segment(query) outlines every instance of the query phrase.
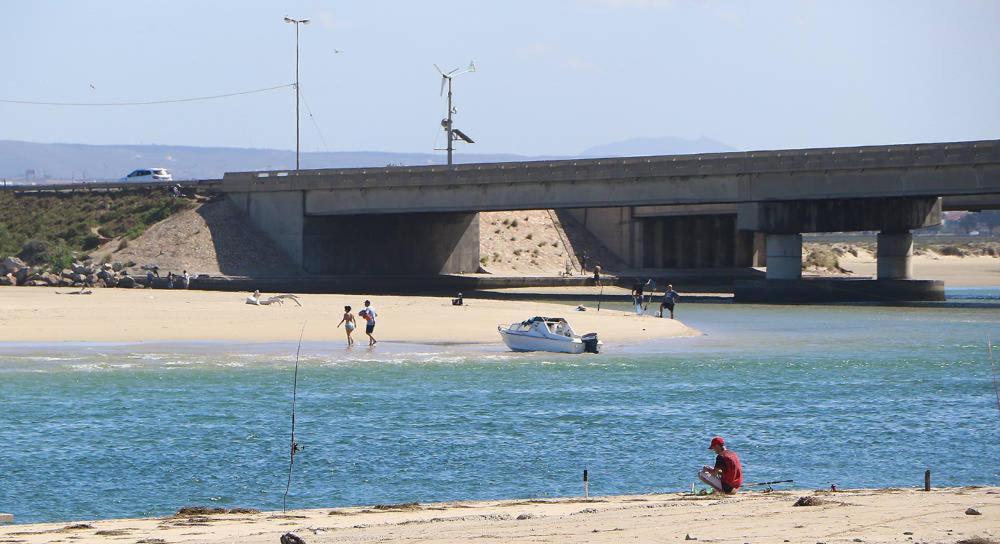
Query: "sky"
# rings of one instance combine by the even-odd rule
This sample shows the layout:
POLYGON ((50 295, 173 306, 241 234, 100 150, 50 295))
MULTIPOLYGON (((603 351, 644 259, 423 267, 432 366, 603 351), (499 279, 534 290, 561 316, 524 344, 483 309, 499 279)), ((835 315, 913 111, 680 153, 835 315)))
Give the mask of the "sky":
MULTIPOLYGON (((0 7, 0 100, 68 102, 144 101, 205 96, 290 84, 294 81, 295 31, 282 17, 311 18, 312 24, 301 27, 302 151, 385 151, 428 152, 445 145, 440 121, 446 112, 434 63, 450 70, 475 60, 478 70, 455 79, 456 126, 475 139, 474 152, 565 156, 595 145, 638 137, 712 138, 743 150, 997 139, 1000 132, 1000 0, 860 1, 507 0, 500 2, 460 0, 276 1, 106 0, 98 2, 5 0, 0 7)), ((157 144, 295 149, 295 90, 288 88, 209 101, 126 107, 59 107, 0 103, 0 139, 95 144, 157 144)))

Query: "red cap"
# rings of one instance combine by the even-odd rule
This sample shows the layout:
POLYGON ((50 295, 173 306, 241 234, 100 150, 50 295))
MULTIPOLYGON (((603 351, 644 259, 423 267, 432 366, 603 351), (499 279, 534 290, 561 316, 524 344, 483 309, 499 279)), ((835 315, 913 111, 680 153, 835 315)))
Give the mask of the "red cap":
POLYGON ((713 449, 717 446, 724 446, 725 442, 723 438, 719 436, 715 436, 711 441, 711 445, 710 445, 709 449, 713 449))

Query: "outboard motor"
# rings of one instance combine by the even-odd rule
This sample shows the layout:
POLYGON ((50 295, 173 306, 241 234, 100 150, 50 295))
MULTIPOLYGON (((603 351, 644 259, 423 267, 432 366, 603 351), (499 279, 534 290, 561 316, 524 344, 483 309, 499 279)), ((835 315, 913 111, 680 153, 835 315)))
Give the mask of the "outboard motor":
POLYGON ((580 337, 584 345, 584 352, 597 354, 599 351, 598 337, 597 333, 589 333, 580 337))

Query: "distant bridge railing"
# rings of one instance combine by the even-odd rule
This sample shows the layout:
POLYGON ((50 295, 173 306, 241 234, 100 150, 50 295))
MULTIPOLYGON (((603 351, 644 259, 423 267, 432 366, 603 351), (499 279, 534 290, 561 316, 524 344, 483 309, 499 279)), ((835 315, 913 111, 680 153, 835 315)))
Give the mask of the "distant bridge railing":
POLYGON ((222 184, 222 179, 209 179, 207 180, 178 180, 166 182, 85 181, 81 181, 61 183, 45 183, 39 184, 20 181, 0 180, 0 191, 24 193, 112 191, 131 189, 159 188, 165 190, 178 184, 182 189, 212 189, 222 184))
POLYGON ((826 148, 710 153, 699 154, 458 164, 453 166, 439 165, 255 171, 225 173, 226 189, 243 190, 249 184, 260 190, 300 190, 348 187, 376 187, 380 188, 449 185, 460 179, 463 184, 502 184, 674 177, 701 177, 735 175, 790 174, 809 172, 857 171, 904 168, 992 165, 1000 163, 1000 140, 826 148))

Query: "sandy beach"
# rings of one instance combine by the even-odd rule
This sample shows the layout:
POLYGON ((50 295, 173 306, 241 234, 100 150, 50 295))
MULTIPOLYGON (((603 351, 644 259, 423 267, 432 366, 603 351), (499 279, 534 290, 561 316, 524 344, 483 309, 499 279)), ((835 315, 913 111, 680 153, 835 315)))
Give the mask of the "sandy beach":
MULTIPOLYGON (((913 278, 945 281, 946 287, 991 287, 1000 286, 1000 259, 987 256, 967 256, 925 255, 913 256, 913 278)), ((876 259, 872 255, 863 253, 856 257, 849 254, 840 257, 841 266, 860 276, 874 276, 876 272, 876 259)))
MULTIPOLYGON (((305 323, 304 341, 345 341, 344 328, 335 328, 343 314, 343 305, 352 305, 355 316, 366 298, 370 298, 379 315, 375 336, 379 341, 434 344, 453 343, 501 343, 495 326, 526 319, 538 315, 566 317, 578 333, 597 332, 605 343, 619 343, 697 335, 696 331, 678 321, 609 310, 578 312, 568 305, 545 303, 467 299, 463 307, 452 306, 449 297, 425 297, 372 296, 363 294, 299 294, 300 308, 290 301, 282 305, 258 306, 245 304, 246 293, 173 290, 150 290, 94 289, 91 295, 65 295, 73 289, 34 287, 0 287, 0 342, 108 342, 219 341, 259 342, 296 341, 305 323)), ((366 343, 362 318, 356 317, 361 330, 355 331, 355 341, 366 343)))
POLYGON ((748 492, 729 497, 698 496, 684 493, 567 499, 521 500, 392 505, 331 509, 293 510, 286 512, 181 515, 155 518, 17 525, 0 527, 0 542, 22 544, 61 542, 93 543, 134 542, 149 544, 238 542, 275 544, 283 533, 292 532, 309 544, 339 542, 415 542, 436 543, 481 542, 591 543, 700 541, 725 544, 760 543, 950 543, 989 544, 1000 538, 1000 487, 965 487, 932 490, 890 489, 828 492, 800 491, 748 492), (820 502, 812 506, 793 506, 803 496, 820 502), (965 514, 970 507, 981 515, 965 514))

